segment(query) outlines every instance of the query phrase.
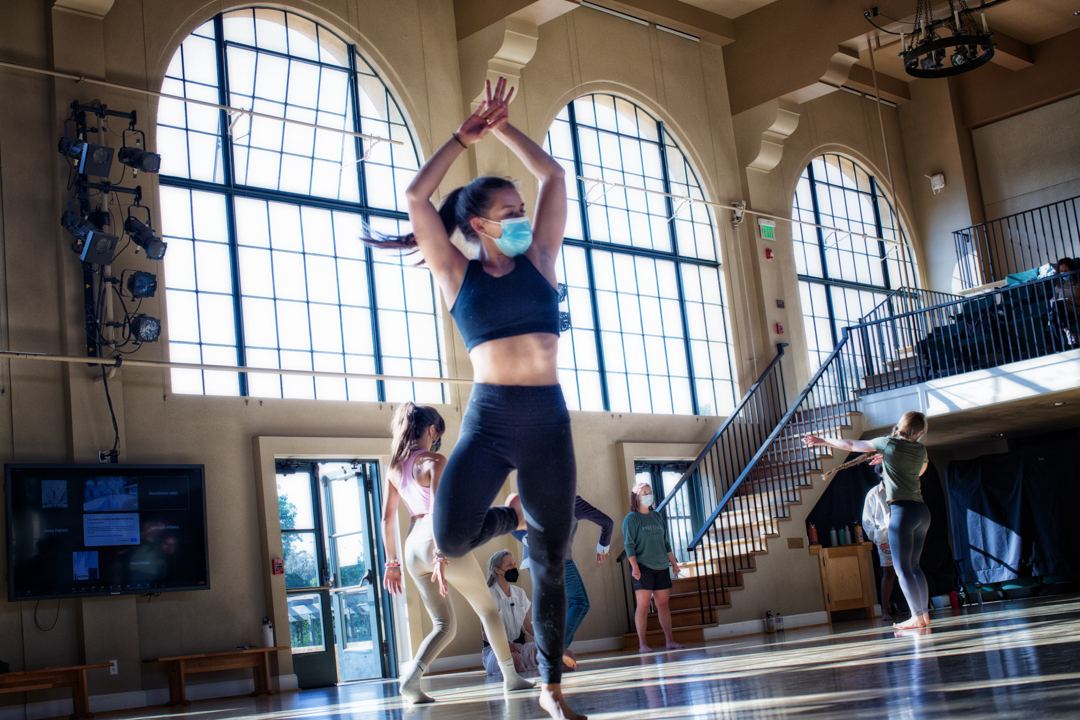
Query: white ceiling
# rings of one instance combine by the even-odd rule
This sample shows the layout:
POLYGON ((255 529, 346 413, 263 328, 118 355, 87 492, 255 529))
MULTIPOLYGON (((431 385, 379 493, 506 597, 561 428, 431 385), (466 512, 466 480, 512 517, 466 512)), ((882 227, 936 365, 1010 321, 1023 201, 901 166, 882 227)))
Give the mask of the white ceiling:
POLYGON ((735 18, 769 4, 775 0, 680 0, 686 4, 692 5, 724 17, 731 19, 735 18))

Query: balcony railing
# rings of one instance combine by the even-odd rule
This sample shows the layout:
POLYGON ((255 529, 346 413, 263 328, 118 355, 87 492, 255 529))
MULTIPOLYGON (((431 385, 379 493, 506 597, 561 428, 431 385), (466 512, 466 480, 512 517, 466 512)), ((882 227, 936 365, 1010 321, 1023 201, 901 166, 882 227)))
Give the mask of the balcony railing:
POLYGON ((1064 257, 1077 258, 1080 254, 1080 217, 1078 213, 1079 196, 953 232, 957 257, 959 261, 960 280, 965 290, 1003 280, 1009 275, 1036 268, 1064 257))

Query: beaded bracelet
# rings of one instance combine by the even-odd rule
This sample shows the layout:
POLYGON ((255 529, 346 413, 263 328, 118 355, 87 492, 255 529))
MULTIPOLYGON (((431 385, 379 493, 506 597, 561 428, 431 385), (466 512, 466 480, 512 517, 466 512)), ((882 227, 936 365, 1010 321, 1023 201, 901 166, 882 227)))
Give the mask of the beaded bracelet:
POLYGON ((433 564, 448 564, 449 560, 443 555, 441 551, 436 548, 433 552, 432 560, 433 564))
POLYGON ((385 567, 387 570, 396 568, 400 569, 401 566, 399 560, 390 560, 385 562, 385 567))

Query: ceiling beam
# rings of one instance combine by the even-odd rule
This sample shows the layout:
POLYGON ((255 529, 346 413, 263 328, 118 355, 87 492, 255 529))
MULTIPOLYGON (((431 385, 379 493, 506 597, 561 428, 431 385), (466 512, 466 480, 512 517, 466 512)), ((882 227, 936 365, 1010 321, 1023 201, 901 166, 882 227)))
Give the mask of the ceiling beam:
POLYGON ((1034 64, 1031 47, 1027 44, 1020 41, 998 30, 992 30, 995 47, 995 52, 991 62, 1002 66, 1014 71, 1020 70, 1030 67, 1034 64))
POLYGON ((539 26, 579 6, 581 0, 454 0, 454 8, 456 28, 456 36, 459 41, 507 18, 511 18, 539 26))
POLYGON ((661 25, 693 35, 713 44, 724 46, 735 41, 735 24, 733 20, 692 5, 676 0, 589 0, 598 5, 625 12, 653 23, 661 25))

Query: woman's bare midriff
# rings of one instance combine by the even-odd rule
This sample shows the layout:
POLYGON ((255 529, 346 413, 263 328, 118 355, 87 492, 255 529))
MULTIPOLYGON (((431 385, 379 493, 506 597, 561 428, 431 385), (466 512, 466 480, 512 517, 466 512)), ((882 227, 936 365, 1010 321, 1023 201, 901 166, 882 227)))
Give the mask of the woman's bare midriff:
POLYGON ((470 359, 473 366, 473 378, 475 382, 499 385, 540 386, 558 384, 557 365, 558 335, 546 333, 532 333, 488 341, 474 347, 470 353, 470 359))

